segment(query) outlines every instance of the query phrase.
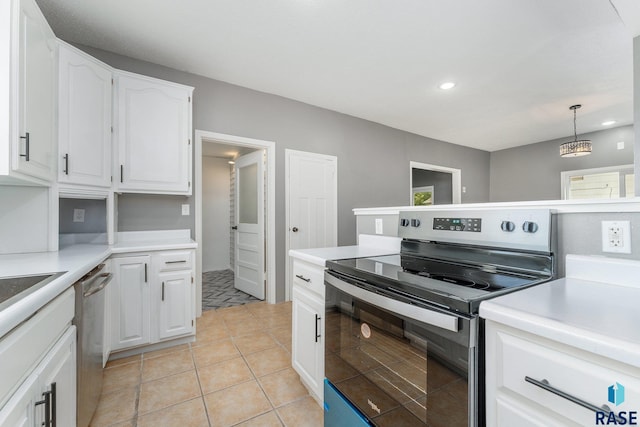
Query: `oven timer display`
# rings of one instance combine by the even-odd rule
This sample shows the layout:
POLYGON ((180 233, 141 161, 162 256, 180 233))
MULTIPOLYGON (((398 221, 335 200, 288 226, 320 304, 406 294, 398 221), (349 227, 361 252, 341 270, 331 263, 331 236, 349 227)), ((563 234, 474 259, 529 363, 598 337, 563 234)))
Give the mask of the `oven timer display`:
POLYGON ((481 218, 434 218, 433 223, 433 230, 455 231, 476 232, 481 232, 481 225, 482 221, 481 218))

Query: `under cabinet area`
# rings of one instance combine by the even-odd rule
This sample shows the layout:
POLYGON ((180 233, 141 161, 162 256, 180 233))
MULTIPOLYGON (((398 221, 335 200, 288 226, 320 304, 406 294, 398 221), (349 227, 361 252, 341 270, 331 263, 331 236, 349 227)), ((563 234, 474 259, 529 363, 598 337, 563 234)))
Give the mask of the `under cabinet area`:
POLYGON ((195 282, 193 278, 193 250, 156 251, 148 254, 119 254, 112 258, 114 277, 110 298, 111 351, 119 351, 167 341, 178 338, 194 336, 195 330, 195 282))
POLYGON ((45 184, 53 180, 56 125, 55 121, 56 79, 56 39, 54 34, 34 0, 14 0, 3 2, 2 27, 11 29, 10 36, 5 38, 1 50, 6 51, 9 58, 3 78, 9 80, 3 83, 10 91, 1 90, 8 107, 0 108, 2 119, 7 121, 0 128, 8 130, 0 141, 0 149, 4 152, 0 159, 0 175, 33 181, 45 184))
POLYGON ((292 301, 292 366, 300 376, 302 382, 308 388, 311 395, 319 402, 323 402, 324 358, 324 267, 293 258, 292 301))
POLYGON ((58 181, 62 183, 104 187, 111 187, 112 89, 112 71, 110 67, 87 54, 59 40, 59 76, 58 95, 59 117, 58 140, 58 181))
POLYGON ((191 194, 191 128, 192 96, 193 88, 126 72, 116 71, 115 75, 117 90, 116 141, 117 157, 114 174, 115 187, 117 191, 171 194, 191 194))

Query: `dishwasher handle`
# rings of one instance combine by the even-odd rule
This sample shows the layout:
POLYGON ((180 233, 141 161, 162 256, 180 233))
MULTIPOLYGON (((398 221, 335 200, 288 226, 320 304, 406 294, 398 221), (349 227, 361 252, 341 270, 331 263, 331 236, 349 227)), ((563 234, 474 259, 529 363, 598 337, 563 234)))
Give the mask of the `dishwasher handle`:
POLYGON ((98 277, 98 273, 105 267, 105 263, 101 263, 93 269, 80 279, 81 286, 82 285, 84 285, 88 282, 94 280, 98 277))
POLYGON ((105 288, 113 278, 113 274, 111 273, 102 273, 96 277, 100 277, 104 278, 101 283, 83 293, 83 297, 87 298, 99 292, 105 288))

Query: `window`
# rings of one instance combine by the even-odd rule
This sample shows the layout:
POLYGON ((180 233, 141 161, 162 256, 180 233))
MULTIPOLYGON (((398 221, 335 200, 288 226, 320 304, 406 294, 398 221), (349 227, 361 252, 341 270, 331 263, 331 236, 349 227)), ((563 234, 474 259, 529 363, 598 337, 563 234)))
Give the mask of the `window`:
POLYGON ((422 187, 415 187, 412 189, 413 193, 413 201, 412 205, 416 206, 433 205, 434 197, 434 186, 426 186, 422 187))
POLYGON ((612 199, 630 197, 634 197, 634 174, 633 165, 622 165, 624 166, 609 167, 561 172, 562 186, 562 199, 612 199))

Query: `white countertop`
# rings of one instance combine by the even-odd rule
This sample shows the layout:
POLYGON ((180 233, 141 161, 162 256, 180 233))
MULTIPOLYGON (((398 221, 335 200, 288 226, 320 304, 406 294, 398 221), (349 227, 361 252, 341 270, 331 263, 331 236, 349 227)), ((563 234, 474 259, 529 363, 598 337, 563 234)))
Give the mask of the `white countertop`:
POLYGON ((152 234, 146 234, 143 241, 133 239, 112 245, 94 244, 79 244, 66 247, 56 252, 46 252, 0 255, 0 278, 7 277, 59 272, 66 271, 63 275, 8 307, 0 312, 0 338, 69 287, 92 269, 111 255, 129 252, 141 252, 177 249, 192 249, 197 247, 197 243, 187 237, 172 235, 165 239, 160 233, 155 240, 152 234))
POLYGON ((480 316, 540 336, 640 368, 640 311, 637 306, 640 299, 640 288, 591 281, 575 278, 564 278, 482 302, 480 306, 480 316))
POLYGON ((318 248, 304 249, 293 249, 289 251, 289 256, 306 261, 319 266, 325 267, 326 261, 331 260, 378 256, 396 254, 400 252, 400 238, 387 236, 360 234, 358 237, 359 245, 318 248))

